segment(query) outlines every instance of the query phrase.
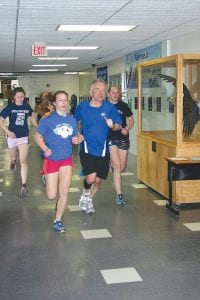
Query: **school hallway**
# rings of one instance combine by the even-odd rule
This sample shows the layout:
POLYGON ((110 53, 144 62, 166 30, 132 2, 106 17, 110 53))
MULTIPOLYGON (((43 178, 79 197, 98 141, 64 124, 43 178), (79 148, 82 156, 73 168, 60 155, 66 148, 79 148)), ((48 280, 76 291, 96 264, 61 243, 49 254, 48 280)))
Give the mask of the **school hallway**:
POLYGON ((185 209, 181 211, 179 221, 165 209, 166 199, 138 181, 136 175, 136 160, 134 155, 129 155, 128 166, 122 177, 126 203, 125 207, 117 207, 114 201, 115 196, 112 178, 110 172, 107 180, 103 182, 95 198, 94 203, 96 212, 92 215, 87 215, 79 210, 78 203, 82 190, 83 177, 79 177, 80 167, 77 145, 74 152, 74 173, 69 195, 69 204, 64 215, 63 221, 66 226, 66 233, 62 234, 54 232, 52 228, 55 208, 55 203, 50 202, 45 195, 45 190, 39 173, 41 164, 40 152, 33 139, 33 129, 31 129, 31 143, 29 155, 29 178, 28 182, 29 190, 26 196, 20 197, 20 184, 19 164, 14 172, 9 170, 10 162, 4 134, 0 136, 0 250, 0 299, 5 300, 95 300, 199 300, 200 290, 200 209, 185 209))

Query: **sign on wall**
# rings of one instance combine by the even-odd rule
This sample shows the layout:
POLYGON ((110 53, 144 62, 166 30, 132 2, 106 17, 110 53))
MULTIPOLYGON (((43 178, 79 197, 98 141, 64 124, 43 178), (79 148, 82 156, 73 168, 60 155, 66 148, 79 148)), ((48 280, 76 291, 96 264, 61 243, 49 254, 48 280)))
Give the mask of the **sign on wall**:
POLYGON ((103 80, 107 83, 108 79, 107 70, 107 66, 103 67, 101 67, 97 68, 97 77, 98 79, 102 79, 103 80))
MULTIPOLYGON (((126 58, 126 85, 127 89, 137 89, 138 85, 137 80, 137 65, 139 62, 143 62, 151 60, 156 58, 160 58, 161 56, 161 43, 154 45, 134 52, 127 55, 126 58)), ((144 86, 149 88, 158 86, 159 85, 158 80, 156 77, 151 75, 150 69, 146 70, 146 77, 145 75, 146 80, 143 81, 144 86)))
POLYGON ((36 44, 32 45, 32 56, 47 56, 48 54, 47 49, 47 45, 46 47, 45 43, 34 43, 36 44))

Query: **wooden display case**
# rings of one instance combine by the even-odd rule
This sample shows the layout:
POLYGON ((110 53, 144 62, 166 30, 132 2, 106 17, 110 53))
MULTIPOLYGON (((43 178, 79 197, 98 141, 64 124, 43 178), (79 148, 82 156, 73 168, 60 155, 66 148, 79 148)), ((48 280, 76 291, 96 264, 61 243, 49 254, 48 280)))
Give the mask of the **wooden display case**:
MULTIPOLYGON (((167 171, 168 171, 166 157, 200 157, 200 121, 198 121, 200 95, 200 54, 178 54, 138 64, 138 125, 137 148, 137 175, 138 179, 159 193, 168 198, 169 194, 167 171), (142 110, 142 98, 145 103, 146 111, 142 110), (197 119, 195 126, 191 129, 192 123, 197 119)), ((189 180, 173 182, 173 199, 177 204, 186 203, 195 203, 200 202, 200 180, 189 180)))

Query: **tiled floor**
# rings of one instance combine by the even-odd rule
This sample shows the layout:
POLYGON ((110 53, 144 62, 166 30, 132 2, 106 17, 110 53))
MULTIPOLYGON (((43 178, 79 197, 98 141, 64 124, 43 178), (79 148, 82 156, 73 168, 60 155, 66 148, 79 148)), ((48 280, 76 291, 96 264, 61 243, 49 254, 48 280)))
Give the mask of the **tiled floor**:
POLYGON ((82 191, 82 185, 83 177, 79 176, 80 166, 76 147, 74 153, 74 173, 69 195, 69 204, 63 219, 67 229, 66 234, 57 234, 51 229, 55 210, 55 203, 47 200, 39 172, 41 161, 38 149, 32 140, 29 157, 29 191, 26 197, 20 197, 19 165, 15 172, 9 171, 9 160, 7 150, 5 150, 4 136, 0 135, 0 142, 0 253, 0 299, 9 300, 124 300, 198 300, 200 293, 200 209, 185 209, 181 211, 179 221, 165 208, 166 199, 138 181, 136 177, 136 164, 134 155, 129 155, 128 166, 122 177, 126 203, 124 207, 116 206, 114 200, 115 196, 111 173, 102 185, 94 200, 96 214, 86 215, 80 211, 78 200, 82 191))

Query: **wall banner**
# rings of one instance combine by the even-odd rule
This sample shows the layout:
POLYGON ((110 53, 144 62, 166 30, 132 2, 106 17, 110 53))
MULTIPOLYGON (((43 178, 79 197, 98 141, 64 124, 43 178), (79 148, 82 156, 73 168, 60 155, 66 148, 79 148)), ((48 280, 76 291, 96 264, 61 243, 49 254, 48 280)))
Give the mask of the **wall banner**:
POLYGON ((103 67, 101 67, 97 68, 97 77, 98 79, 102 79, 103 80, 107 83, 108 79, 107 68, 107 66, 103 67))
MULTIPOLYGON (((162 45, 161 43, 154 45, 134 52, 127 55, 126 56, 126 85, 127 89, 135 89, 138 87, 137 78, 137 65, 138 63, 148 61, 156 58, 160 58, 161 57, 162 47, 161 49, 162 45)), ((143 87, 150 87, 148 88, 159 86, 159 82, 154 75, 153 73, 152 75, 150 69, 146 70, 149 76, 145 76, 146 78, 145 82, 143 82, 143 87)))

